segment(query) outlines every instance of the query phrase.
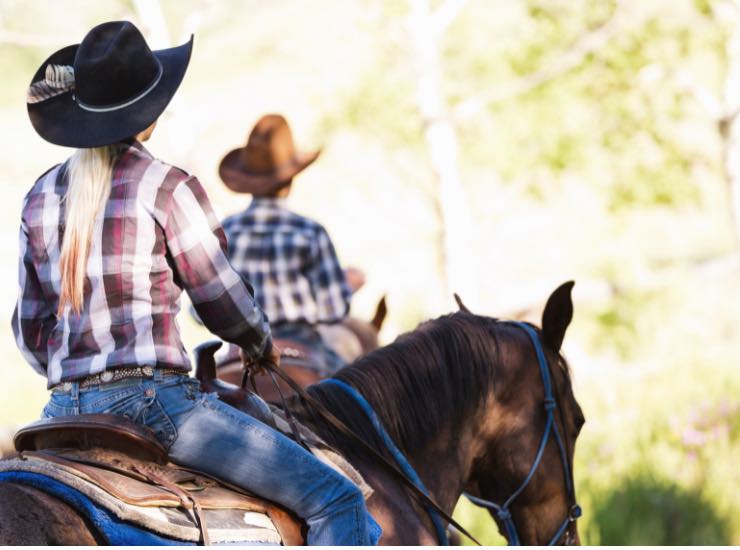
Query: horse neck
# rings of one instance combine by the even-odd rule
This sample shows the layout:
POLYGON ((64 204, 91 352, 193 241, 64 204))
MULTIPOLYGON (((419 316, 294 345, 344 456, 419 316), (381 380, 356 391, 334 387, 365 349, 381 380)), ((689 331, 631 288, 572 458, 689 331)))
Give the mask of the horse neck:
MULTIPOLYGON (((409 460, 417 472, 424 485, 437 502, 446 512, 451 513, 463 491, 473 466, 473 460, 480 446, 479 437, 479 431, 474 421, 460 426, 447 426, 439 433, 437 438, 421 449, 409 453, 409 460)), ((471 419, 477 416, 472 414, 471 419)))
MULTIPOLYGON (((406 447, 401 450, 437 503, 447 512, 451 513, 463 490, 472 470, 473 459, 485 445, 480 436, 484 425, 484 411, 493 397, 485 397, 477 407, 472 407, 464 417, 456 418, 455 406, 446 400, 435 400, 434 405, 440 412, 441 416, 450 420, 443 423, 436 432, 414 447, 406 447)), ((404 387, 396 387, 388 398, 400 403, 410 403, 421 397, 404 387)), ((399 414, 397 418, 401 432, 413 429, 413 418, 399 414)), ((372 396, 360 390, 376 412, 383 410, 383 403, 373 402, 372 396)), ((393 431, 388 429, 389 434, 400 449, 401 445, 393 431)), ((456 364, 453 368, 465 368, 456 364)), ((370 460, 373 469, 376 465, 370 460)), ((357 415, 364 414, 358 410, 357 415)))

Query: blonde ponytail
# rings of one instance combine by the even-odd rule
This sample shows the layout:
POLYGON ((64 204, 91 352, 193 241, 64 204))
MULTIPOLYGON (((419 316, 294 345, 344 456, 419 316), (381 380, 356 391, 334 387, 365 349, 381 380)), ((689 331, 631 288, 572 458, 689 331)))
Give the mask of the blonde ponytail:
POLYGON ((61 285, 57 316, 61 318, 67 303, 77 315, 81 312, 84 299, 84 288, 87 264, 92 238, 92 232, 110 194, 113 165, 116 157, 116 147, 104 146, 90 149, 78 149, 67 162, 68 189, 65 198, 66 220, 59 262, 61 285))

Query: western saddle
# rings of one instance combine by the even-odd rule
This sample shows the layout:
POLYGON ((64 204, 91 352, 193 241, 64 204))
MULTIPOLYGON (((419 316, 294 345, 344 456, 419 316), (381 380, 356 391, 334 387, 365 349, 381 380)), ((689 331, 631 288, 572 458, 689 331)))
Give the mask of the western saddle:
MULTIPOLYGON (((192 512, 205 544, 210 543, 204 510, 221 510, 228 508, 264 514, 272 521, 284 544, 301 545, 305 543, 305 525, 288 510, 227 483, 204 474, 169 463, 166 449, 158 441, 151 430, 123 417, 106 414, 84 414, 75 416, 42 419, 20 429, 14 437, 14 444, 20 460, 44 461, 60 467, 94 485, 120 501, 138 506, 159 506, 183 508, 192 512)), ((265 411, 244 389, 216 380, 213 353, 220 346, 209 342, 196 349, 197 372, 205 391, 217 391, 226 402, 259 417, 265 416, 265 411)))

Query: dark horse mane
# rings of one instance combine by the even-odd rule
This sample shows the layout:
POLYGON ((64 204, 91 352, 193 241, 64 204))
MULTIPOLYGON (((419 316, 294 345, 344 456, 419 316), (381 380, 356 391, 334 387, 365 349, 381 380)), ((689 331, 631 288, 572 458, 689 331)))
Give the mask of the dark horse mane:
MULTIPOLYGON (((494 387, 496 367, 501 363, 503 351, 501 344, 510 341, 529 342, 525 333, 495 319, 460 311, 420 324, 416 330, 399 336, 392 344, 374 351, 339 371, 334 377, 357 388, 372 406, 392 439, 406 455, 421 448, 445 427, 459 426, 482 402, 494 387), (464 368, 451 368, 462 364, 464 368)), ((310 394, 362 438, 377 449, 385 449, 372 425, 353 399, 336 386, 320 383, 307 388, 310 394)), ((365 453, 359 445, 338 434, 297 398, 293 398, 289 406, 329 444, 351 456, 362 457, 365 453)))

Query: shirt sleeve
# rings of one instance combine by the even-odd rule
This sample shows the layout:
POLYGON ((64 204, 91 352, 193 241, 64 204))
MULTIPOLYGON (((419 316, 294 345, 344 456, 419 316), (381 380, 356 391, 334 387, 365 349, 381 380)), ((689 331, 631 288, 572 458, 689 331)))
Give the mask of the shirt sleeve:
POLYGON ((189 177, 176 185, 169 200, 164 228, 169 253, 178 282, 187 292, 199 316, 208 329, 223 340, 238 345, 252 357, 259 357, 271 349, 272 344, 268 320, 255 302, 251 286, 236 272, 228 261, 226 236, 197 177, 189 177))
POLYGON ((27 227, 22 219, 19 240, 18 297, 11 323, 17 345, 24 357, 37 372, 45 376, 47 375, 48 355, 48 340, 51 333, 56 324, 56 316, 46 300, 42 288, 32 257, 32 253, 29 246, 27 227))
POLYGON ((348 315, 350 305, 351 291, 345 277, 329 235, 323 227, 319 226, 313 248, 313 258, 306 274, 310 282, 316 300, 319 322, 331 323, 340 321, 348 315))

